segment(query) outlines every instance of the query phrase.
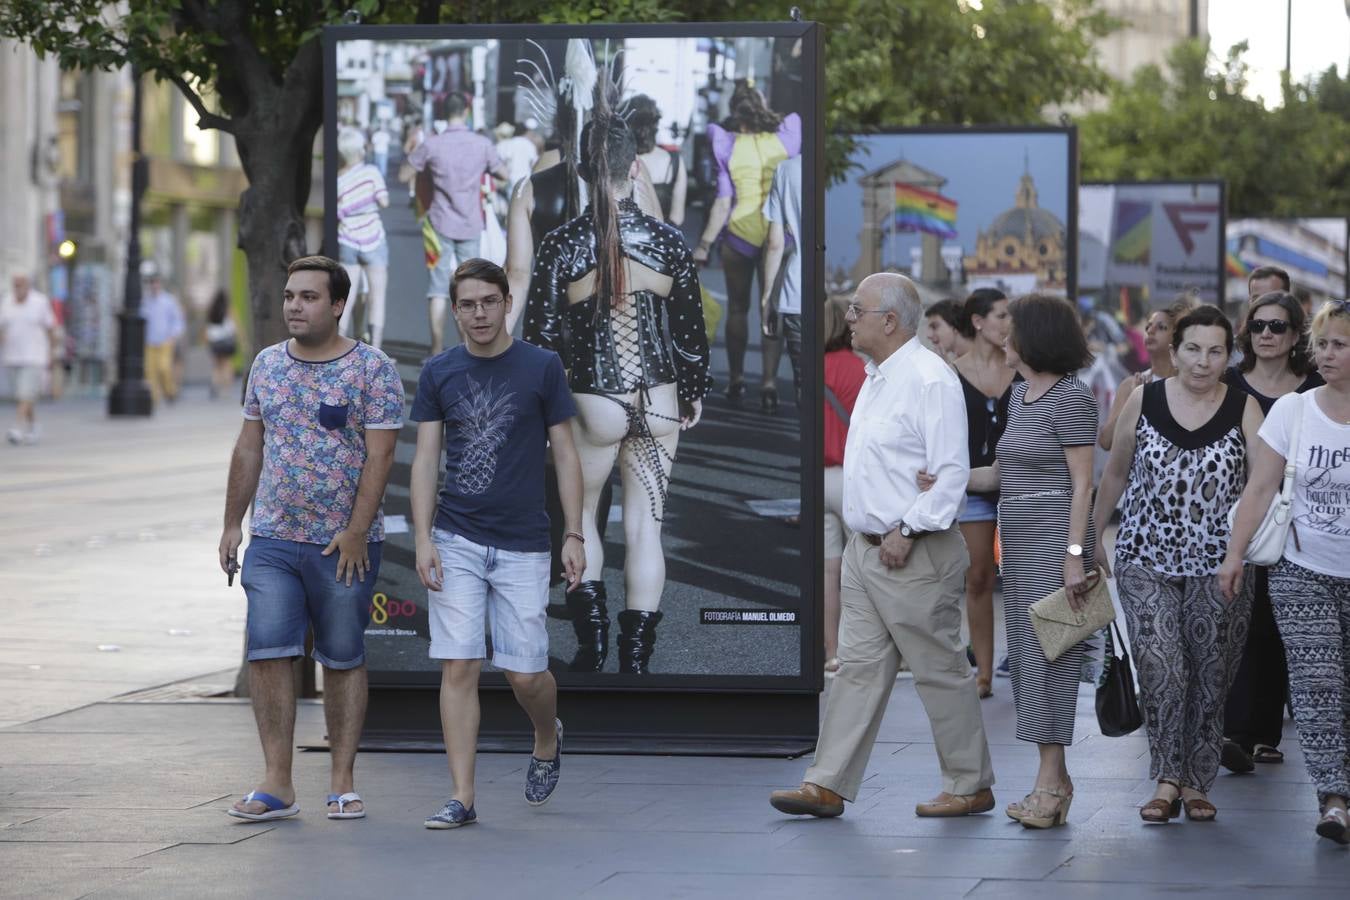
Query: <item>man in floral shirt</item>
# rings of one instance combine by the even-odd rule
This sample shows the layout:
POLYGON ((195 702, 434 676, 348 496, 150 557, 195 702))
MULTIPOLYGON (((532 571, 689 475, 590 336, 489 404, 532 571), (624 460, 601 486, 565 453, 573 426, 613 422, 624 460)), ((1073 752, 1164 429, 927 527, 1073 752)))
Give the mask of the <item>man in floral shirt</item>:
POLYGON ((232 579, 242 538, 241 521, 252 499, 251 538, 243 564, 242 583, 248 598, 247 639, 251 695, 267 769, 258 787, 228 810, 231 816, 257 821, 288 817, 299 812, 291 772, 295 703, 292 658, 303 655, 307 626, 314 628, 314 658, 324 666, 325 706, 332 765, 328 818, 363 818, 364 806, 353 788, 353 766, 368 699, 363 640, 384 537, 381 503, 403 413, 404 391, 393 362, 379 350, 340 335, 338 328, 351 280, 339 262, 316 255, 299 259, 290 265, 282 310, 291 339, 262 350, 254 361, 246 392, 243 427, 231 460, 219 563, 232 579))

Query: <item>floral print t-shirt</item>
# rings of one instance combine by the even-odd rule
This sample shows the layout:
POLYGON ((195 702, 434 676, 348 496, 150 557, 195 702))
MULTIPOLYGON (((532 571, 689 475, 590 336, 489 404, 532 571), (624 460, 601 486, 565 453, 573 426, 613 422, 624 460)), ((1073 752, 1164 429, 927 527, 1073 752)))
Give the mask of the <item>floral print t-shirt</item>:
MULTIPOLYGON (((262 421, 264 428, 263 466, 252 510, 251 535, 325 545, 348 525, 366 456, 365 429, 401 429, 404 406, 403 384, 393 361, 381 351, 359 341, 344 355, 325 362, 307 362, 291 356, 287 341, 266 348, 256 356, 249 378, 243 411, 244 418, 262 421)), ((382 504, 375 515, 366 540, 384 540, 382 504)))

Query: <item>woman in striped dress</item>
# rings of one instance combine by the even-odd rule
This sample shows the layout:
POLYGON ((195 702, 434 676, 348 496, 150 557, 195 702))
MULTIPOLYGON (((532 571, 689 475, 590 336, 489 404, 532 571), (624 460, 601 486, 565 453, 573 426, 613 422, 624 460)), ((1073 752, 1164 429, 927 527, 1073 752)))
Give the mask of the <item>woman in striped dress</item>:
MULTIPOLYGON (((1065 748, 1072 743, 1079 679, 1084 650, 1081 644, 1052 663, 1047 661, 1027 614, 1029 605, 1063 586, 1069 590, 1071 603, 1078 604, 1087 587, 1085 572, 1093 568, 1095 531, 1090 518, 1094 447, 1097 435, 1097 404, 1090 389, 1070 374, 1088 364, 1091 357, 1074 307, 1061 297, 1033 294, 1010 303, 1012 322, 1006 348, 1007 360, 1025 379, 1013 385, 1006 428, 997 445, 997 461, 1004 611, 1018 738, 1038 745, 1040 764, 1033 790, 1020 802, 1008 806, 1007 814, 1027 827, 1043 828, 1065 823, 1074 788, 1066 767, 1065 748)), ((970 489, 983 489, 975 477, 970 489)))

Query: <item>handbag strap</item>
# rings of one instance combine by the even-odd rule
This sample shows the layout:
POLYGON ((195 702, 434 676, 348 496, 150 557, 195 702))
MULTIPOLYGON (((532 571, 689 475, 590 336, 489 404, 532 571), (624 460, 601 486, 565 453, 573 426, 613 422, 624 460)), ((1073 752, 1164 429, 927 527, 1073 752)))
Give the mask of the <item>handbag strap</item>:
POLYGON ((1282 503, 1289 504, 1292 500, 1298 453, 1300 448, 1301 429, 1306 403, 1312 401, 1313 391, 1300 395, 1296 407, 1289 450, 1287 455, 1280 495, 1282 503))
POLYGON ((831 406, 846 428, 850 423, 850 417, 849 413, 833 390, 827 385, 824 386, 826 400, 831 406))
POLYGON ((1114 650, 1118 651, 1117 656, 1127 656, 1125 649, 1125 644, 1118 627, 1117 621, 1114 618, 1111 623, 1111 628, 1114 633, 1115 641, 1114 650))

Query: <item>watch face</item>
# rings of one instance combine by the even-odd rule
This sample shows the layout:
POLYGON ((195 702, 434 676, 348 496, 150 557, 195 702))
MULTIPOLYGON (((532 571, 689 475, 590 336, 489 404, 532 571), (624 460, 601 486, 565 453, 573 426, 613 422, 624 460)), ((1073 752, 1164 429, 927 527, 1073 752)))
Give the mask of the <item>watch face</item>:
POLYGON ((1083 552, 1082 546, 1078 544, 1070 544, 1067 549, 1069 554, 1073 556, 1081 556, 1083 552))

